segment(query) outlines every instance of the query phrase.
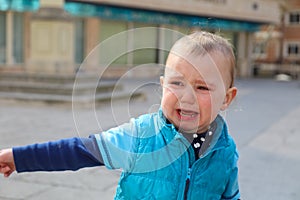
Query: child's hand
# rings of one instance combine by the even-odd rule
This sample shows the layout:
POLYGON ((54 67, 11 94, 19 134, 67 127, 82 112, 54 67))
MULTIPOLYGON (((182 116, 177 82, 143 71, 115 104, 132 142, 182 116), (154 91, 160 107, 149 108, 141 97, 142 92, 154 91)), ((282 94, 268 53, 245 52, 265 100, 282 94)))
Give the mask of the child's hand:
POLYGON ((4 150, 0 150, 0 173, 4 174, 4 177, 9 177, 16 169, 15 170, 15 165, 13 155, 12 149, 2 149, 4 150))

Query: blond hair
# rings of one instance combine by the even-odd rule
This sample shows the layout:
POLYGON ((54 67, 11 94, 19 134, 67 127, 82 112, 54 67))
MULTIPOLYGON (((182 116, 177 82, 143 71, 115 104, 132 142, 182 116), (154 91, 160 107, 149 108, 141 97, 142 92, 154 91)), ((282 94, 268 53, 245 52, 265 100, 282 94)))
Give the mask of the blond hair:
POLYGON ((184 52, 185 55, 205 55, 208 53, 221 52, 224 56, 224 58, 228 60, 230 64, 229 68, 230 72, 231 79, 229 87, 233 87, 234 83, 235 73, 235 57, 232 44, 229 41, 222 37, 218 35, 204 31, 198 31, 188 35, 187 35, 183 37, 177 41, 175 43, 171 49, 171 52, 184 52))

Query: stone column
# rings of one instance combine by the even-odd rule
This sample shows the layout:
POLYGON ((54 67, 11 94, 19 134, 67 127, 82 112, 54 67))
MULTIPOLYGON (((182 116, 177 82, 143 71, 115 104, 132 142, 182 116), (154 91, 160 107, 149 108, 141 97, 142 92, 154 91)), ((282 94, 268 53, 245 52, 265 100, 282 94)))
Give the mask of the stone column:
POLYGON ((250 33, 244 32, 239 32, 238 36, 237 53, 237 70, 238 76, 243 77, 250 77, 251 75, 251 55, 252 43, 250 35, 250 33))
POLYGON ((99 48, 96 48, 100 41, 100 31, 101 23, 99 19, 97 18, 86 18, 84 21, 84 52, 85 56, 84 61, 84 67, 80 70, 84 69, 85 70, 90 69, 88 70, 93 70, 99 66, 100 55, 99 48))
POLYGON ((89 54, 90 54, 99 43, 100 41, 100 32, 99 34, 100 28, 100 20, 97 18, 86 18, 84 22, 85 23, 84 27, 85 31, 84 29, 85 50, 84 53, 86 58, 89 54))
POLYGON ((254 76, 253 75, 253 60, 254 60, 252 56, 253 49, 254 37, 254 33, 250 32, 248 32, 247 35, 247 52, 246 56, 247 60, 247 70, 246 72, 248 77, 254 76))
POLYGON ((6 18, 6 62, 8 66, 12 65, 14 64, 13 49, 13 12, 11 11, 7 11, 6 18))

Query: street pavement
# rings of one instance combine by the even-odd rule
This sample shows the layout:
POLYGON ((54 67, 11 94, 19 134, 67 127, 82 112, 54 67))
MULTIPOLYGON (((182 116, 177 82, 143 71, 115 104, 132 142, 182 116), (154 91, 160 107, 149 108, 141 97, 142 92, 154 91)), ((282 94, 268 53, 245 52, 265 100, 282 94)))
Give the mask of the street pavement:
MULTIPOLYGON (((280 82, 270 79, 246 79, 244 80, 237 80, 236 85, 239 90, 238 96, 229 109, 222 114, 228 122, 230 131, 236 142, 240 153, 239 171, 240 175, 240 187, 242 199, 251 200, 300 200, 300 130, 300 81, 280 82)), ((144 98, 135 100, 131 99, 119 100, 114 101, 110 104, 97 105, 94 110, 93 105, 79 106, 64 105, 27 102, 18 102, 6 100, 0 100, 0 148, 22 145, 79 136, 84 137, 123 123, 143 113, 148 113, 157 110, 161 96, 161 90, 158 84, 158 80, 136 80, 127 82, 132 91, 142 91, 146 94, 144 98)), ((85 168, 75 172, 53 172, 15 173, 9 178, 0 177, 0 200, 80 200, 113 199, 114 194, 120 172, 108 170, 103 167, 85 168)))

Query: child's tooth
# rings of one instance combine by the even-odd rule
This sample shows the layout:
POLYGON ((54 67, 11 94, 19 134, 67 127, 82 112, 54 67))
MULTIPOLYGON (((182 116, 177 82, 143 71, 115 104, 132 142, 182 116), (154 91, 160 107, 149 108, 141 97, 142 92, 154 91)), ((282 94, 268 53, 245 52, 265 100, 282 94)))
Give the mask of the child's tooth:
POLYGON ((181 113, 181 115, 185 116, 194 117, 196 115, 194 114, 185 113, 184 111, 179 112, 181 113))

